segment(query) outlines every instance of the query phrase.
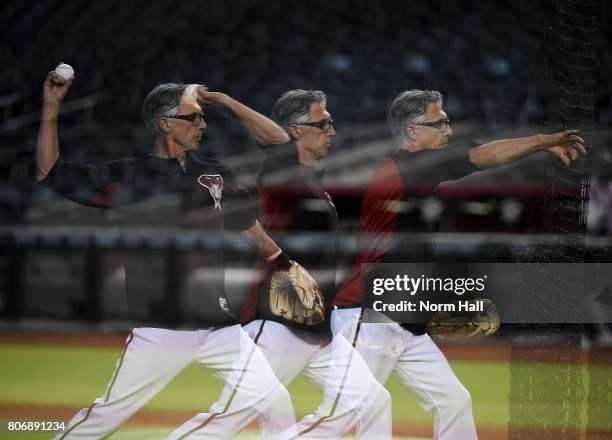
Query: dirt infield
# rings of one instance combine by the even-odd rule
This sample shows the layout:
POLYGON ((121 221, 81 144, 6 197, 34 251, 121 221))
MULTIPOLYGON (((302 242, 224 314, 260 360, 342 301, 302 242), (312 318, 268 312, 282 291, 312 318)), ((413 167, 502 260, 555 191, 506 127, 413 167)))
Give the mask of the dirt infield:
POLYGON ((2 331, 0 334, 0 344, 9 345, 39 345, 62 346, 89 347, 121 347, 124 345, 126 334, 122 335, 117 333, 109 334, 90 332, 53 332, 31 331, 2 331))
MULTIPOLYGON (((0 419, 16 421, 35 420, 66 421, 73 417, 80 408, 73 407, 52 407, 32 405, 16 405, 10 406, 0 405, 0 419)), ((166 411, 140 411, 127 422, 127 426, 150 427, 160 427, 169 428, 178 426, 193 416, 193 413, 166 411)), ((574 436, 566 432, 562 433, 547 429, 543 431, 532 429, 512 429, 512 438, 547 440, 557 440, 561 438, 569 438, 568 434, 575 440, 584 440, 592 438, 599 440, 612 440, 612 433, 598 432, 578 433, 574 436)), ((421 424, 406 422, 393 422, 393 436, 407 437, 432 438, 432 424, 421 424)), ((477 428, 479 440, 503 440, 508 439, 508 431, 507 427, 481 426, 477 428)), ((251 431, 258 431, 257 423, 252 423, 247 429, 251 431)))
MULTIPOLYGON (((10 406, 0 405, 0 419, 17 421, 34 420, 68 421, 73 417, 80 408, 31 405, 16 405, 10 406)), ((128 421, 128 425, 147 427, 176 427, 183 423, 194 415, 193 413, 166 411, 140 411, 128 421)), ((393 429, 394 436, 432 438, 432 428, 430 424, 418 424, 402 422, 394 422, 393 429)), ((504 428, 490 427, 478 428, 480 440, 498 440, 507 438, 507 433, 504 428)), ((254 431, 258 430, 257 423, 252 423, 247 429, 254 431)))

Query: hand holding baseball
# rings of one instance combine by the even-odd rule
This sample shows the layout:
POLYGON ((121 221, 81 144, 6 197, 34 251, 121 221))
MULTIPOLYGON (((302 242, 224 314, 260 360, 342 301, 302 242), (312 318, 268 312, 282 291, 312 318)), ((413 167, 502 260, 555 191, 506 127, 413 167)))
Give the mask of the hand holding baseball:
POLYGON ((577 130, 565 130, 565 131, 547 135, 543 135, 543 148, 551 154, 557 157, 568 167, 576 160, 579 154, 586 155, 587 151, 584 145, 584 140, 578 135, 579 131, 577 130))
POLYGON ((60 69, 61 66, 68 66, 64 64, 60 64, 56 70, 49 72, 43 86, 43 101, 45 105, 59 105, 63 100, 68 90, 74 82, 74 72, 71 67, 69 71, 65 69, 60 69))

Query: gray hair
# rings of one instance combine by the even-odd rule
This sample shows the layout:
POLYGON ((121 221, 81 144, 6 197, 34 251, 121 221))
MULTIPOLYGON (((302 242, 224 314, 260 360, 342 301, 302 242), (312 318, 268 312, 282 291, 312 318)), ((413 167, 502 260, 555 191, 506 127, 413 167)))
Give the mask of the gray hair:
POLYGON ((393 101, 387 114, 387 123, 393 135, 398 143, 402 143, 407 140, 406 134, 404 128, 406 123, 418 124, 426 121, 427 117, 426 114, 429 103, 435 103, 442 102, 443 96, 439 91, 421 90, 414 89, 402 92, 393 101))
POLYGON ((165 83, 157 86, 148 94, 143 103, 141 111, 141 115, 148 129, 153 133, 157 134, 161 132, 158 123, 160 117, 172 115, 178 113, 181 98, 186 91, 189 85, 180 83, 165 83))
POLYGON ((301 123, 308 122, 308 117, 312 103, 320 103, 325 106, 326 100, 325 92, 312 90, 295 89, 285 92, 279 97, 274 106, 270 117, 280 126, 286 130, 289 124, 296 123, 301 123))

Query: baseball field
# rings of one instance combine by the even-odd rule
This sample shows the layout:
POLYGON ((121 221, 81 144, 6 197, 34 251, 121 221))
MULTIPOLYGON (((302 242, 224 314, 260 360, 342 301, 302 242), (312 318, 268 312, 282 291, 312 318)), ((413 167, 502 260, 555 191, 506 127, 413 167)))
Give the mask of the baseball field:
MULTIPOLYGON (((4 332, 0 337, 0 438, 35 439, 51 437, 51 432, 8 432, 8 422, 33 420, 66 421, 80 408, 89 406, 95 398, 103 393, 123 347, 123 337, 116 335, 54 335, 31 333, 4 332)), ((475 419, 482 439, 506 439, 510 416, 510 392, 511 376, 509 347, 504 345, 462 347, 448 346, 444 349, 457 375, 472 394, 475 419)), ((197 366, 191 366, 178 376, 175 380, 112 437, 119 439, 150 439, 163 438, 176 426, 193 414, 207 409, 219 394, 222 384, 197 366)), ((431 438, 431 418, 416 405, 408 393, 393 378, 387 385, 393 399, 394 434, 399 438, 431 438)), ((612 377, 612 365, 601 365, 582 366, 583 393, 582 430, 593 429, 604 435, 610 413, 601 415, 601 420, 587 420, 587 402, 606 408, 606 402, 595 402, 588 398, 589 379, 594 373, 601 377, 612 377)), ((321 398, 321 392, 299 377, 289 388, 298 416, 304 415, 316 408, 321 398)), ((560 401, 567 398, 564 388, 538 393, 542 408, 556 411, 560 401)), ((533 374, 557 375, 564 366, 552 363, 513 365, 512 372, 528 367, 533 374)), ((512 421, 517 429, 535 429, 539 427, 518 424, 512 421)), ((255 425, 253 431, 242 438, 258 438, 255 425)))

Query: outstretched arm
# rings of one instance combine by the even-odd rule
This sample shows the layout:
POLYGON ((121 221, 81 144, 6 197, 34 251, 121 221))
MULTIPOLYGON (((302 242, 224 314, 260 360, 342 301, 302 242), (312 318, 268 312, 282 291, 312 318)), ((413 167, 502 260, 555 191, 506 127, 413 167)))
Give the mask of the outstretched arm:
POLYGON ((43 180, 56 163, 59 157, 58 122, 59 109, 68 90, 73 85, 74 77, 62 84, 57 84, 58 75, 52 71, 48 75, 43 86, 43 107, 42 107, 40 128, 37 142, 36 159, 36 177, 39 182, 43 180))
POLYGON ((198 101, 203 107, 213 105, 220 105, 224 107, 234 114, 249 133, 258 143, 263 145, 282 144, 289 142, 291 137, 279 126, 269 118, 261 114, 224 93, 216 92, 210 92, 207 87, 202 86, 197 89, 198 101))
POLYGON ((571 166, 572 162, 576 160, 579 154, 587 154, 584 144, 584 140, 578 135, 578 130, 565 130, 565 131, 547 135, 541 134, 522 138, 498 140, 484 144, 469 150, 469 159, 478 168, 485 169, 507 164, 513 162, 529 155, 537 151, 545 151, 561 159, 566 166, 571 166))

